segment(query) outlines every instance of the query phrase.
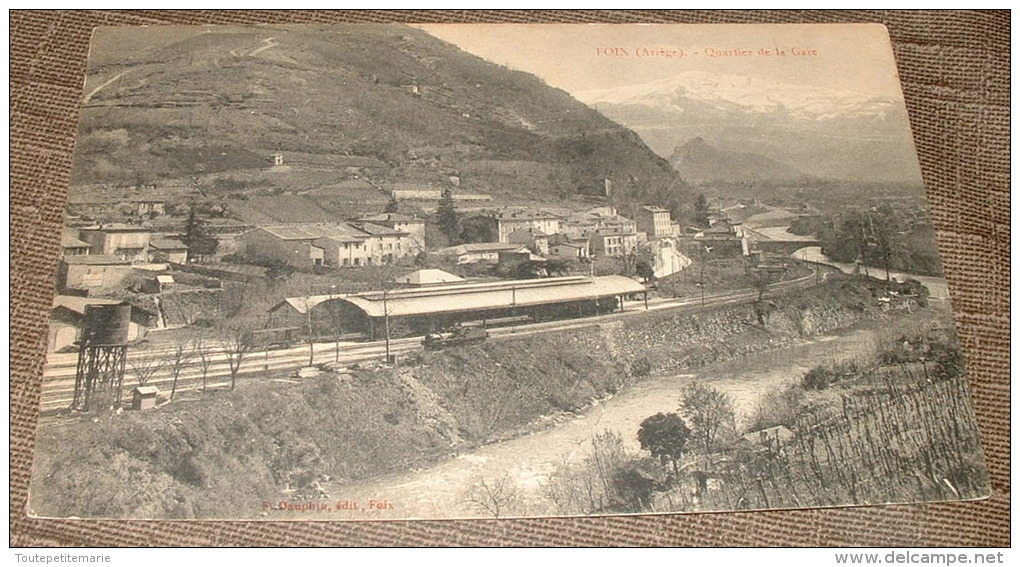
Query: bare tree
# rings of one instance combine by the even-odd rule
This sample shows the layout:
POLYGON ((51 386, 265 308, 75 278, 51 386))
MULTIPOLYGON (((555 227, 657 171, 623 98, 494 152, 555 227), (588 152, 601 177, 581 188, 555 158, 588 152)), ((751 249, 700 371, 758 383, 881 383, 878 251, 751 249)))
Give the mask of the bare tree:
POLYGON ((143 351, 140 356, 128 357, 128 365, 132 373, 138 381, 140 386, 145 386, 149 381, 165 364, 165 359, 156 353, 143 351))
POLYGON ((192 344, 194 351, 198 358, 198 364, 201 372, 202 384, 202 391, 207 390, 207 380, 208 374, 213 362, 213 347, 206 333, 202 332, 195 337, 192 344))
POLYGON ((620 491, 620 485, 617 481, 630 467, 632 459, 625 450, 621 435, 616 431, 606 430, 592 437, 592 448, 590 454, 578 462, 565 461, 550 475, 549 479, 543 486, 544 493, 555 505, 559 513, 568 514, 593 514, 619 508, 626 498, 620 491))
POLYGON ((173 345, 167 359, 167 364, 171 373, 172 379, 172 383, 171 392, 169 396, 170 401, 174 398, 180 375, 184 368, 189 365, 196 355, 194 344, 190 338, 186 336, 178 336, 173 345))
POLYGON ((385 360, 389 361, 391 357, 390 347, 391 333, 388 299, 390 294, 394 287, 394 280, 399 272, 400 268, 391 264, 384 264, 370 267, 370 280, 375 288, 382 291, 384 315, 385 360))
POLYGON ((513 514, 519 503, 519 495, 517 486, 508 472, 504 472, 502 476, 497 479, 482 479, 469 490, 468 497, 469 502, 493 517, 498 518, 513 514))
POLYGON ((244 358, 251 352, 253 347, 248 326, 244 325, 242 321, 236 320, 220 326, 218 334, 218 341, 227 360, 230 373, 231 390, 235 390, 237 376, 244 358))

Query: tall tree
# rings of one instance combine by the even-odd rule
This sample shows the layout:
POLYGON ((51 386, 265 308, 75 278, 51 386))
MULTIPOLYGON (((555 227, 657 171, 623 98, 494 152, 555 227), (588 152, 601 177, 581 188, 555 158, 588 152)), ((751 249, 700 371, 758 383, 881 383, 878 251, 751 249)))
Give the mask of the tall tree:
POLYGON ((449 188, 443 190, 442 195, 437 208, 438 224, 441 231, 447 238, 451 245, 457 244, 459 233, 459 229, 460 219, 455 207, 452 192, 449 188))
POLYGON ((638 437, 642 449, 648 450, 653 456, 662 462, 669 461, 675 474, 678 470, 677 462, 683 457, 691 432, 681 417, 675 413, 660 413, 645 419, 640 425, 638 437))
POLYGON ((706 455, 712 453, 720 439, 735 432, 736 426, 735 414, 731 398, 727 395, 711 387, 694 382, 684 387, 681 392, 680 405, 680 411, 686 423, 690 424, 693 438, 704 451, 706 455))
POLYGON ((397 213, 399 208, 399 204, 395 196, 392 194, 390 199, 386 205, 383 212, 386 213, 397 213))
POLYGON ((201 261, 216 252, 219 243, 217 239, 211 235, 205 221, 199 218, 194 208, 192 208, 189 213, 185 226, 185 233, 183 239, 184 244, 188 246, 189 250, 189 257, 197 261, 201 261))
POLYGON ((708 217, 709 207, 708 199, 706 197, 703 193, 699 193, 694 204, 693 218, 693 222, 702 227, 708 227, 710 222, 708 217))

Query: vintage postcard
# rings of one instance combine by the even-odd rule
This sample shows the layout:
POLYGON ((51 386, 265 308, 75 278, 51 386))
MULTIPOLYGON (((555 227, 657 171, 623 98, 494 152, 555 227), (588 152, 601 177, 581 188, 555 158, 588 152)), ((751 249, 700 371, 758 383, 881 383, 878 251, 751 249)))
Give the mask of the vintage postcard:
POLYGON ((100 28, 93 34, 50 326, 29 512, 38 517, 178 519, 371 520, 677 513, 969 500, 988 497, 987 475, 931 221, 888 35, 879 25, 278 25, 100 28))

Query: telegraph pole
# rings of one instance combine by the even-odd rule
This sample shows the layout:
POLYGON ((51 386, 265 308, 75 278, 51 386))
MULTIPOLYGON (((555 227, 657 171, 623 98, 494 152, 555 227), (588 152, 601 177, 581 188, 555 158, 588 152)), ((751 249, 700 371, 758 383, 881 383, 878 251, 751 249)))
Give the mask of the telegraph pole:
POLYGON ((390 331, 388 307, 388 294, 389 290, 387 285, 384 284, 383 296, 384 316, 385 351, 385 356, 387 364, 391 361, 390 346, 390 331))

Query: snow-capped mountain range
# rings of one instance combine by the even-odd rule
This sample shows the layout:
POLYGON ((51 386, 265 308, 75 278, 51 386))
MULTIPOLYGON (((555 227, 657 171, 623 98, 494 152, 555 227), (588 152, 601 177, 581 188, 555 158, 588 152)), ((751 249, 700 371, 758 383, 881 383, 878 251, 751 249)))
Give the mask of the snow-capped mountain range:
POLYGON ((588 104, 641 105, 651 107, 682 106, 685 100, 718 105, 719 109, 730 110, 735 107, 758 113, 786 112, 793 117, 811 120, 834 118, 851 114, 881 119, 901 103, 888 97, 869 95, 863 93, 789 84, 743 76, 721 75, 693 71, 650 83, 612 88, 591 90, 576 93, 576 98, 588 104))
POLYGON ((820 178, 869 181, 919 182, 920 178, 903 101, 893 97, 813 86, 797 85, 754 77, 715 74, 693 71, 649 83, 577 92, 575 97, 638 133, 656 153, 668 158, 679 146, 699 136, 721 150, 759 154, 820 178))

